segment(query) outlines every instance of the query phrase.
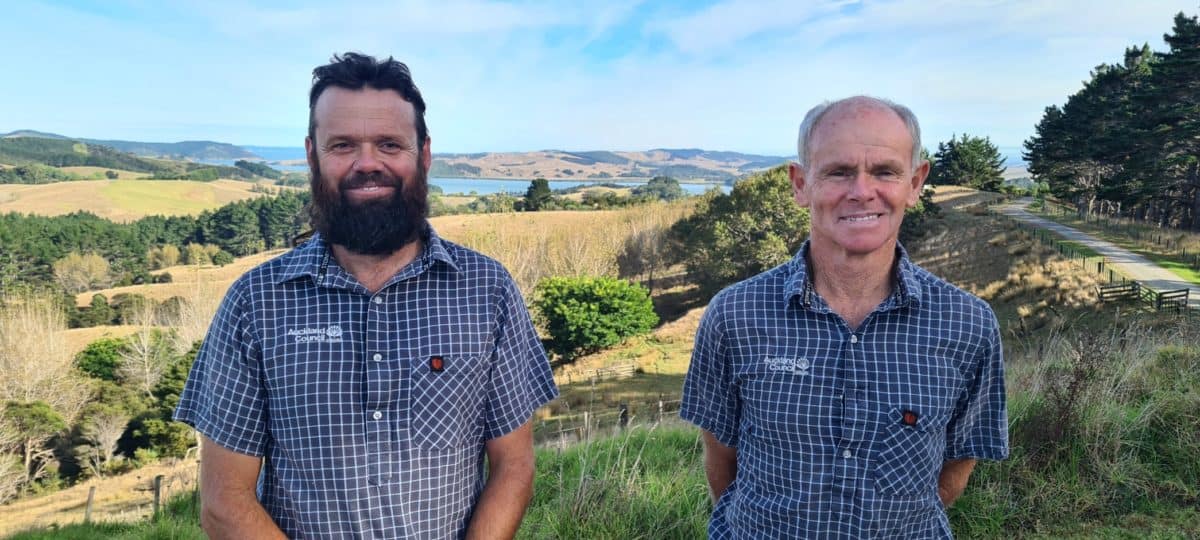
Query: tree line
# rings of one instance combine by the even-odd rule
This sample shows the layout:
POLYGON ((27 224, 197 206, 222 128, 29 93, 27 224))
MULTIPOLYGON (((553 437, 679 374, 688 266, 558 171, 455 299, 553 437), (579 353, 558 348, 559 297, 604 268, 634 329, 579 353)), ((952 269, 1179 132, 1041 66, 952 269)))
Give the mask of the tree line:
POLYGON ((1082 213, 1101 213, 1134 218, 1168 226, 1200 230, 1200 23, 1195 15, 1190 17, 1181 12, 1175 16, 1172 31, 1164 35, 1168 51, 1153 52, 1148 44, 1127 48, 1121 63, 1097 65, 1079 91, 1069 96, 1065 104, 1047 107, 1032 136, 1024 144, 1025 158, 1034 177, 1048 183, 1050 191, 1057 197, 1074 202, 1082 213))
POLYGON ((306 192, 284 191, 276 196, 251 199, 232 203, 196 216, 149 216, 130 223, 116 223, 86 212, 50 217, 14 213, 0 214, 0 292, 18 283, 40 286, 57 285, 69 292, 79 292, 98 285, 129 285, 151 281, 149 271, 181 262, 231 262, 232 258, 290 245, 290 240, 308 228, 304 209, 310 197, 306 192), (96 271, 97 258, 105 261, 103 271, 96 271))

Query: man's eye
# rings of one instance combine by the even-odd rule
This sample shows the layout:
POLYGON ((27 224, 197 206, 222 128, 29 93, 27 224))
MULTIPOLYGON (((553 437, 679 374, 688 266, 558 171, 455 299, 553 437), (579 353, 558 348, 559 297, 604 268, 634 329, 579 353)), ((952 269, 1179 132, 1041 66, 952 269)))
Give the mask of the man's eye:
POLYGON ((333 143, 329 145, 329 149, 336 151, 343 151, 348 149, 351 147, 350 144, 343 142, 336 142, 338 143, 333 143))

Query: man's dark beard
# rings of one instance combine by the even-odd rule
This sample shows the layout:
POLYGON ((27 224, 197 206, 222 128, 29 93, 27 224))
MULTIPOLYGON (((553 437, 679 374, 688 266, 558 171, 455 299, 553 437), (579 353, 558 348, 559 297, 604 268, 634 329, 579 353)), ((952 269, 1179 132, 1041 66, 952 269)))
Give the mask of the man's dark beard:
POLYGON ((383 172, 365 174, 355 173, 345 178, 336 186, 329 185, 320 174, 319 158, 313 156, 314 164, 311 170, 311 185, 313 201, 309 211, 313 226, 329 243, 339 245, 352 252, 365 255, 387 255, 395 252, 419 238, 425 227, 428 207, 427 198, 427 178, 422 161, 418 158, 417 171, 411 179, 402 179, 383 172), (364 184, 371 180, 382 186, 391 186, 395 188, 391 198, 354 204, 347 198, 345 190, 364 184))

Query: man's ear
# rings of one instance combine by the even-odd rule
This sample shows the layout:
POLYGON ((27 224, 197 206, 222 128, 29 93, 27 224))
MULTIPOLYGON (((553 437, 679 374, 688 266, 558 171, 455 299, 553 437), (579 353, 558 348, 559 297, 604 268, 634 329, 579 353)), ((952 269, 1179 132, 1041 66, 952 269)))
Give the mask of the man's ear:
POLYGON ((906 202, 908 207, 912 207, 917 204, 921 195, 925 181, 931 169, 931 165, 928 160, 923 160, 921 164, 914 170, 913 175, 910 180, 912 189, 910 192, 906 202))
POLYGON ((425 139, 423 147, 421 150, 425 170, 424 172, 427 176, 432 164, 431 142, 431 138, 427 135, 425 139))
POLYGON ((313 158, 315 150, 315 143, 312 139, 312 137, 306 136, 305 141, 305 150, 306 160, 311 170, 316 167, 313 158))
POLYGON ((803 207, 807 207, 809 203, 808 195, 806 191, 808 179, 806 177, 806 172, 802 166, 795 162, 790 162, 788 168, 788 172, 792 187, 794 199, 799 206, 803 207))

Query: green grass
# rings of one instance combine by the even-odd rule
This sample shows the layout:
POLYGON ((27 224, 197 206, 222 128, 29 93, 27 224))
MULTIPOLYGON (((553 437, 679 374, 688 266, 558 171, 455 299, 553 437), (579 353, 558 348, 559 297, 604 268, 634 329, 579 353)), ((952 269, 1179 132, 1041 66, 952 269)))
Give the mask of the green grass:
POLYGON ((100 195, 110 200, 113 205, 133 213, 146 214, 197 214, 205 210, 216 208, 220 205, 216 198, 212 184, 178 181, 116 180, 101 188, 100 195))
POLYGON ((517 537, 533 539, 586 538, 657 539, 691 539, 704 537, 711 506, 703 473, 701 445, 697 429, 685 426, 664 424, 654 428, 646 427, 634 428, 620 435, 560 451, 538 450, 534 497, 517 537))
MULTIPOLYGON (((1137 240, 1129 235, 1128 231, 1133 230, 1139 231, 1139 235, 1147 238, 1155 234, 1164 234, 1161 230, 1143 226, 1129 227, 1106 227, 1095 221, 1080 220, 1074 212, 1062 213, 1062 206, 1048 205, 1047 210, 1038 214, 1039 216, 1080 230, 1142 256, 1161 267, 1175 274, 1181 279, 1196 285, 1200 285, 1200 272, 1190 267, 1189 263, 1181 254, 1155 243, 1137 240)), ((1194 250, 1189 256, 1196 255, 1194 250)))

